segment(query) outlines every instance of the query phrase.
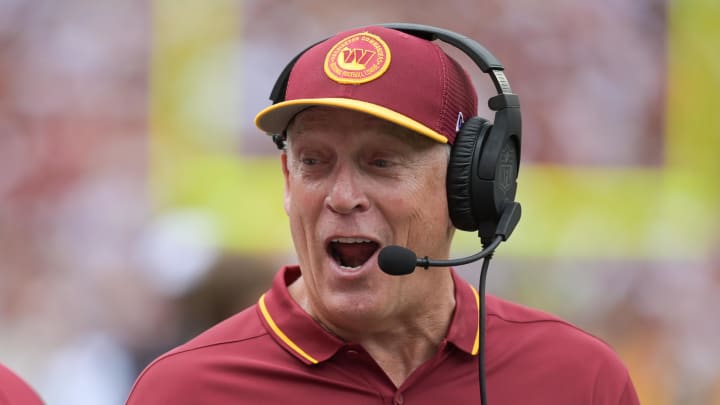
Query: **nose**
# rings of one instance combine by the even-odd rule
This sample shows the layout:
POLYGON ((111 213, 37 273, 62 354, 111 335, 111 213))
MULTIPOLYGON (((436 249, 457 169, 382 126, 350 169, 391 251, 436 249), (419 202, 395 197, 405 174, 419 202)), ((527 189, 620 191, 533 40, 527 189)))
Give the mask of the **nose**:
POLYGON ((333 182, 326 196, 325 201, 326 206, 335 213, 342 214, 348 214, 366 211, 370 206, 370 202, 361 178, 360 174, 349 165, 342 165, 342 167, 337 167, 333 182))

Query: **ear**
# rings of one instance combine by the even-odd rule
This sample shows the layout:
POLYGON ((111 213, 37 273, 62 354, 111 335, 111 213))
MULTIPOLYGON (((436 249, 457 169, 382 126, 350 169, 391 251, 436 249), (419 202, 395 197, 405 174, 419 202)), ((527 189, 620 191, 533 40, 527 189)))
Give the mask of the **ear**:
POLYGON ((286 214, 289 214, 289 210, 291 202, 290 190, 289 187, 290 177, 288 167, 288 159, 287 152, 283 151, 281 154, 281 158, 282 170, 284 178, 284 207, 286 214))

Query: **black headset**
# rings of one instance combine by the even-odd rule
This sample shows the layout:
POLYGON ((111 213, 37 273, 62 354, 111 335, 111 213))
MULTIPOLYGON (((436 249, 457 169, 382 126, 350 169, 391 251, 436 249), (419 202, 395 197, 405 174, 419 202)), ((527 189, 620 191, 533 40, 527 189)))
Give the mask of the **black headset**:
MULTIPOLYGON (((377 25, 403 32, 429 41, 440 40, 461 50, 485 73, 489 74, 498 94, 488 100, 489 108, 496 112, 493 123, 478 116, 469 118, 461 127, 452 146, 446 181, 447 198, 450 218, 456 228, 466 231, 477 231, 484 245, 500 234, 506 241, 520 218, 520 205, 515 200, 521 145, 521 116, 518 96, 513 94, 503 71, 504 67, 489 51, 477 42, 463 35, 447 30, 426 25, 403 23, 378 24, 377 25)), ((269 98, 275 104, 285 100, 285 93, 291 71, 297 61, 306 51, 328 38, 312 44, 293 58, 278 77, 269 98)), ((284 147, 285 134, 275 134, 272 139, 280 149, 284 147)))

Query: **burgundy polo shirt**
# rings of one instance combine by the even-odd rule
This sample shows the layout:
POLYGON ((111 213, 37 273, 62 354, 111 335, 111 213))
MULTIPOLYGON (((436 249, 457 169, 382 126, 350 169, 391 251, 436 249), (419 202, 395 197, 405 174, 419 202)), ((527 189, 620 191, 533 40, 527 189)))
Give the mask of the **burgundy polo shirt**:
POLYGON ((44 403, 34 390, 23 380, 13 372, 6 367, 0 364, 0 405, 41 405, 44 403))
MULTIPOLYGON (((308 404, 476 404, 480 403, 477 360, 478 334, 478 298, 474 289, 454 273, 456 308, 450 327, 435 356, 414 371, 400 387, 396 387, 377 364, 360 345, 344 341, 327 332, 293 301, 286 286, 300 276, 299 267, 281 268, 268 292, 253 306, 213 327, 187 343, 163 355, 151 363, 138 378, 128 400, 127 404, 308 404)), ((488 322, 486 356, 488 404, 597 404, 638 404, 636 395, 625 368, 611 349, 598 339, 553 316, 488 296, 487 301, 488 322)))

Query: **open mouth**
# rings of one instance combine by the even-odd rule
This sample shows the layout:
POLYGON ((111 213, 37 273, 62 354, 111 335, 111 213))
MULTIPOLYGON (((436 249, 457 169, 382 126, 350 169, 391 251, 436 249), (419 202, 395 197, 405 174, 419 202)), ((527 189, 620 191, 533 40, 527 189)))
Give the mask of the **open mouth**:
POLYGON ((340 267, 348 269, 355 269, 360 267, 370 259, 378 248, 378 243, 367 239, 359 238, 338 238, 330 241, 327 247, 328 253, 340 267))

